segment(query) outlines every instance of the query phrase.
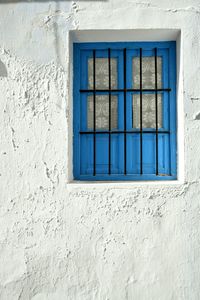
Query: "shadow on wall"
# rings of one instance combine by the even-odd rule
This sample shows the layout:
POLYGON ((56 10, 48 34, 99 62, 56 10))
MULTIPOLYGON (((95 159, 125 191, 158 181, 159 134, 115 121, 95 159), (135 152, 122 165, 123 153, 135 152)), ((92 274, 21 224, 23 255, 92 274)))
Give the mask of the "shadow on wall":
POLYGON ((8 73, 7 75, 7 70, 5 65, 0 59, 0 77, 7 77, 8 73))

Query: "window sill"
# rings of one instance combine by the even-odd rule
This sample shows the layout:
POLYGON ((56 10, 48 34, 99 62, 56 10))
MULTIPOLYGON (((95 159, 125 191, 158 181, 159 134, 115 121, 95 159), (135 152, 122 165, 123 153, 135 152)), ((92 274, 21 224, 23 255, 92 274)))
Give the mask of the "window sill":
POLYGON ((184 184, 185 183, 184 180, 178 180, 174 179, 176 180, 154 181, 156 180, 150 181, 82 181, 74 180, 67 183, 67 187, 70 188, 77 188, 75 187, 88 188, 106 187, 119 188, 131 188, 140 187, 157 186, 180 186, 184 184))

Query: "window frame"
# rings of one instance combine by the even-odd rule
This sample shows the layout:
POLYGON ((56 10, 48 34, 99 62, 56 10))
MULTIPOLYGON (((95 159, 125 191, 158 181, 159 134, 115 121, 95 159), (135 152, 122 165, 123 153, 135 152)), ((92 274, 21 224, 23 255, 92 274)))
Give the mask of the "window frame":
MULTIPOLYGON (((108 42, 74 43, 74 53, 73 51, 74 59, 73 68, 74 72, 73 85, 73 131, 74 135, 73 140, 73 175, 75 180, 92 181, 134 181, 171 180, 177 180, 177 155, 176 151, 177 147, 176 118, 176 66, 176 41, 171 41, 169 42, 108 42), (80 109, 81 97, 80 93, 81 85, 81 52, 85 50, 104 50, 110 48, 116 50, 121 50, 125 48, 128 50, 143 49, 152 51, 153 48, 162 49, 168 49, 168 54, 169 62, 166 68, 170 67, 167 71, 169 78, 169 86, 171 90, 169 93, 169 97, 170 101, 168 118, 170 114, 169 128, 170 132, 169 139, 169 145, 170 151, 169 155, 171 175, 167 176, 152 174, 101 174, 81 175, 80 168, 80 159, 81 155, 80 142, 80 127, 81 107, 80 109)), ((127 62, 127 72, 131 72, 131 65, 127 62)), ((132 97, 130 92, 129 95, 127 94, 128 104, 132 98, 132 97)), ((130 149, 127 147, 128 154, 130 149)), ((151 132, 155 132, 154 128, 151 132)))

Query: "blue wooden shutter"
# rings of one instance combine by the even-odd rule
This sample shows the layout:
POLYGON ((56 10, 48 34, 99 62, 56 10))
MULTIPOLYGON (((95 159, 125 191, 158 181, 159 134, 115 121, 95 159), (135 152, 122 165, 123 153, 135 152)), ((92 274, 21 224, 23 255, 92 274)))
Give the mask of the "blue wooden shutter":
POLYGON ((143 43, 83 43, 74 45, 74 157, 74 178, 81 180, 165 180, 176 179, 176 69, 175 42, 157 42, 153 43, 149 42, 143 43), (95 134, 93 133, 94 128, 88 128, 88 97, 93 100, 94 90, 88 88, 88 60, 94 58, 95 53, 95 61, 99 58, 111 59, 114 58, 117 60, 117 79, 118 83, 114 91, 109 92, 108 89, 99 91, 95 90, 95 100, 96 106, 98 96, 108 95, 111 94, 117 99, 117 128, 111 130, 113 134, 109 134, 109 129, 101 129, 95 128, 95 134), (132 62, 133 58, 141 58, 155 57, 155 52, 157 57, 162 57, 162 74, 163 84, 162 89, 148 91, 136 89, 132 85, 133 64, 132 62), (162 97, 162 127, 157 129, 157 135, 154 128, 142 128, 142 134, 140 128, 133 128, 133 121, 135 110, 133 113, 133 97, 138 98, 141 94, 143 99, 156 94, 162 97))

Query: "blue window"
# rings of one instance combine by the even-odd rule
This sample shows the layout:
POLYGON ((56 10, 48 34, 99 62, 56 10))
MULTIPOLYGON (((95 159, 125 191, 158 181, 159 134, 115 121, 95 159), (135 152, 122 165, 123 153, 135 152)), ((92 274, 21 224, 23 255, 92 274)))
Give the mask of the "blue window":
POLYGON ((169 180, 176 179, 176 56, 176 42, 146 42, 92 43, 74 43, 74 95, 73 126, 74 130, 73 151, 73 167, 74 179, 95 181, 102 180, 169 180))

